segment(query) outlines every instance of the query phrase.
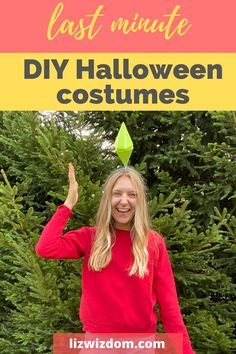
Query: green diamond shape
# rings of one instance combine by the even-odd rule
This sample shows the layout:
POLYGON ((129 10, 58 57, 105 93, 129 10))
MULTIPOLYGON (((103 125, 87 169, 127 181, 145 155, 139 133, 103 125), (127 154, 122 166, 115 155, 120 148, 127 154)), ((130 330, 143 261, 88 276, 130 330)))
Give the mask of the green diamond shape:
POLYGON ((121 125, 121 126, 115 141, 115 150, 118 156, 124 165, 127 166, 129 160, 133 150, 133 143, 126 126, 124 122, 121 125))

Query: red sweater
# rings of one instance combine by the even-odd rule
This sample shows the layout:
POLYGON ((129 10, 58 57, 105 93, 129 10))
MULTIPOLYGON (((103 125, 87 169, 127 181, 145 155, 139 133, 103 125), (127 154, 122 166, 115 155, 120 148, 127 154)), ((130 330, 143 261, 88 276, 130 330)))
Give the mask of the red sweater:
POLYGON ((95 231, 95 227, 85 227, 62 234, 68 220, 73 214, 70 209, 62 204, 45 227, 35 249, 37 254, 42 257, 52 259, 76 259, 84 257, 82 273, 82 294, 80 306, 80 318, 83 324, 83 330, 92 333, 152 333, 156 332, 157 316, 154 306, 158 303, 162 323, 167 333, 183 333, 183 340, 184 354, 189 354, 193 353, 186 328, 183 321, 179 306, 173 274, 165 243, 162 237, 154 231, 150 231, 148 235, 148 249, 149 257, 148 268, 149 274, 142 279, 136 276, 129 276, 128 271, 133 262, 132 249, 132 243, 129 231, 116 230, 116 240, 112 250, 112 259, 109 265, 99 273, 88 269, 88 262, 95 231))

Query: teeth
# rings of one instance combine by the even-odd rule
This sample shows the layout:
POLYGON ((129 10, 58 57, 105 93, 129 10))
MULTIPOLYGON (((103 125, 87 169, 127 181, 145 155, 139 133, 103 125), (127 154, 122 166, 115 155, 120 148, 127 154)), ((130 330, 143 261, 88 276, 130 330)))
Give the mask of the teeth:
POLYGON ((122 209, 121 208, 117 209, 119 212, 127 212, 131 209, 122 209))

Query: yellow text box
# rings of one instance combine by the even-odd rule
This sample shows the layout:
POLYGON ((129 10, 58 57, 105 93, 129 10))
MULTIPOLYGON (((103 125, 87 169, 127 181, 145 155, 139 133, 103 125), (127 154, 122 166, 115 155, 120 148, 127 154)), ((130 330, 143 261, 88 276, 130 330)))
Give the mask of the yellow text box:
POLYGON ((0 54, 1 93, 0 98, 0 110, 7 110, 125 110, 236 110, 236 91, 234 87, 236 80, 236 54, 180 53, 176 54, 158 53, 129 53, 117 54, 111 53, 89 54, 37 54, 22 53, 18 54, 0 54))

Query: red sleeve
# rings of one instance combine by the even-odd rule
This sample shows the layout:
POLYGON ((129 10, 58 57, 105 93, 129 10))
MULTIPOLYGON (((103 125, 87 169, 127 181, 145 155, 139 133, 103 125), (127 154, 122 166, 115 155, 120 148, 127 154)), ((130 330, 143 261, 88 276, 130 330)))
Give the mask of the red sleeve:
POLYGON ((44 258, 53 259, 75 259, 83 257, 86 251, 88 244, 90 236, 89 227, 84 227, 78 230, 68 232, 63 235, 63 231, 69 219, 73 214, 71 210, 63 204, 57 208, 57 210, 50 220, 44 228, 42 233, 36 245, 35 250, 37 255, 44 258))
POLYGON ((186 328, 183 320, 178 301, 178 298, 172 269, 167 250, 163 237, 159 236, 158 245, 158 261, 156 265, 155 274, 155 279, 154 283, 158 304, 160 311, 160 315, 162 323, 166 333, 179 333, 183 334, 183 354, 191 354, 195 353, 192 348, 186 328))

